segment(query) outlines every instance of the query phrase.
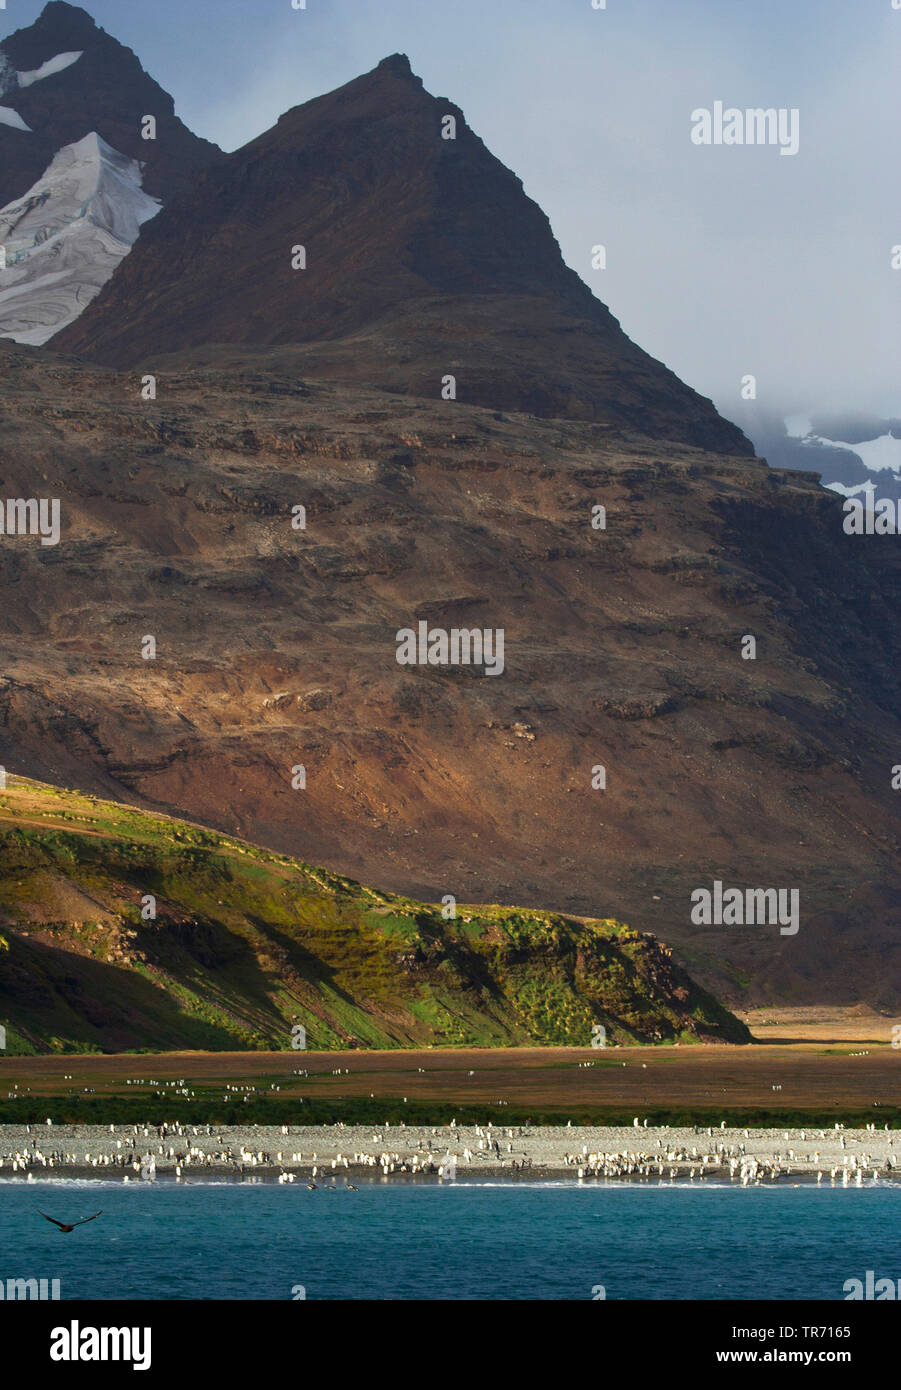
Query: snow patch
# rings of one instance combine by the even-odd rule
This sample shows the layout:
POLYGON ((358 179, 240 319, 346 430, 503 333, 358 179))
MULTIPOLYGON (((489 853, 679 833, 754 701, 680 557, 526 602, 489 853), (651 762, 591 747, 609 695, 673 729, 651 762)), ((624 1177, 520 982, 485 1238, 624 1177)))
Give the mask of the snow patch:
POLYGON ((76 62, 83 55, 83 51, 62 53, 46 61, 36 70, 18 73, 18 87, 24 88, 64 70, 76 62))
POLYGON ((24 196, 0 210, 0 244, 6 252, 6 269, 0 269, 0 336, 38 346, 77 318, 102 288, 137 239, 142 225, 158 213, 161 203, 143 192, 141 165, 115 150, 95 132, 59 151, 42 178, 24 196))
POLYGON ((874 439, 855 444, 844 444, 837 440, 837 446, 850 450, 859 456, 867 469, 874 472, 885 471, 901 472, 901 440, 890 433, 874 439))
POLYGON ((11 108, 0 106, 0 125, 5 125, 14 129, 30 133, 31 129, 17 112, 11 108))
MULTIPOLYGON (((0 99, 9 96, 68 68, 83 56, 83 51, 61 53, 46 61, 38 69, 26 72, 18 72, 13 67, 4 51, 0 48, 0 99)), ((12 126, 17 129, 30 130, 20 116, 9 108, 0 108, 4 114, 0 116, 0 123, 12 126)))
POLYGON ((856 496, 862 493, 871 492, 875 491, 875 484, 868 482, 854 486, 847 486, 839 482, 831 482, 823 485, 829 490, 832 490, 847 498, 856 496))
POLYGON ((857 456, 869 472, 901 472, 901 440, 890 433, 870 440, 854 443, 831 439, 813 434, 805 436, 802 442, 849 452, 857 456))
POLYGON ((870 472, 890 471, 901 474, 901 441, 891 433, 856 443, 828 438, 814 433, 810 418, 802 415, 793 415, 785 418, 784 422, 788 436, 800 440, 803 444, 815 445, 850 452, 856 455, 870 472))

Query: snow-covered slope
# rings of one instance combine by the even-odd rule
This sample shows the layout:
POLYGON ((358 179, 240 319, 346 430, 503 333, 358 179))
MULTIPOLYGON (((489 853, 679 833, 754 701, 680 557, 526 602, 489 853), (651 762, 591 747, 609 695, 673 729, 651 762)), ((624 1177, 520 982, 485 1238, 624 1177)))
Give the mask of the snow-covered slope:
POLYGON ((113 149, 95 132, 59 151, 44 175, 24 196, 0 210, 0 245, 5 253, 5 269, 0 256, 0 336, 39 346, 78 316, 111 276, 136 241, 142 224, 157 214, 161 204, 141 190, 141 165, 113 149))
MULTIPOLYGON (((846 450, 857 455, 864 467, 871 472, 891 471, 901 476, 901 440, 892 431, 869 438, 865 437, 850 441, 824 435, 818 431, 808 417, 791 416, 786 419, 785 424, 789 437, 799 439, 807 446, 819 445, 838 450, 846 450)), ((840 484, 827 482, 824 476, 825 486, 833 486, 840 491, 845 490, 840 484)))
POLYGON ((844 419, 840 417, 814 419, 804 416, 791 416, 784 420, 788 438, 801 444, 815 460, 814 466, 821 474, 823 485, 844 496, 855 496, 865 492, 874 492, 874 501, 887 498, 894 502, 901 500, 901 431, 898 420, 849 416, 844 419))
POLYGON ((844 412, 819 410, 785 415, 760 403, 744 403, 742 411, 732 410, 733 417, 753 441, 758 454, 773 467, 820 473, 822 486, 844 497, 873 493, 874 502, 887 499, 894 504, 901 502, 901 416, 871 414, 850 408, 844 412))

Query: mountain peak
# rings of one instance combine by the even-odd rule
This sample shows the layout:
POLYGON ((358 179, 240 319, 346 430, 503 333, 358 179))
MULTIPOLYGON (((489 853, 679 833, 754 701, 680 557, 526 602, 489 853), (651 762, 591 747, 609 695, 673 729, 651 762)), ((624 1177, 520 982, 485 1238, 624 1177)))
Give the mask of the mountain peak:
POLYGON ((94 18, 81 7, 69 4, 64 0, 49 0, 32 27, 39 32, 52 33, 55 38, 81 38, 90 37, 100 32, 94 18))
POLYGON ((81 7, 67 3, 67 0, 48 0, 36 22, 42 23, 63 18, 67 20, 77 19, 93 28, 97 28, 96 23, 91 15, 81 7))
POLYGON ((396 53, 386 57, 380 61, 375 70, 396 76, 409 78, 414 76, 408 56, 401 53, 396 53))
POLYGON ((119 365, 210 344, 268 346, 327 344, 328 370, 339 371, 340 341, 355 378, 389 390, 429 396, 448 374, 459 376, 461 400, 497 409, 594 419, 728 452, 751 453, 751 445, 706 402, 628 340, 611 314, 573 270, 566 266, 546 214, 524 193, 522 182, 491 153, 448 99, 429 94, 399 52, 337 90, 292 109, 155 220, 97 301, 54 345, 119 365), (243 238, 254 227, 254 255, 235 266, 230 248, 243 238), (298 276, 285 252, 300 241, 310 261, 298 276), (456 117, 453 129, 443 127, 448 110, 456 117))
POLYGON ((219 160, 221 151, 193 135, 176 117, 173 99, 145 72, 136 54, 98 26, 87 11, 64 0, 50 0, 35 22, 4 37, 0 43, 0 94, 10 111, 0 127, 0 208, 18 199, 40 179, 58 151, 95 132, 114 149, 146 165, 146 189, 153 196, 170 197, 193 184, 196 174, 219 160), (154 115, 159 125, 159 139, 150 143, 141 137, 144 115, 154 115))

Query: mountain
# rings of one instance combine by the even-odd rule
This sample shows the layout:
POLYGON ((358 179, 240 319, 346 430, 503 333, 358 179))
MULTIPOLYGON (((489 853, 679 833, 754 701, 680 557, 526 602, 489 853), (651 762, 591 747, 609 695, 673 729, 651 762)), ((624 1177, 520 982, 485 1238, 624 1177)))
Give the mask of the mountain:
POLYGON ((0 539, 0 762, 11 772, 180 815, 415 899, 497 902, 628 922, 665 940, 692 976, 735 1009, 776 1002, 898 1006, 901 842, 892 768, 901 763, 901 558, 886 538, 845 535, 840 500, 814 477, 582 420, 546 419, 306 377, 304 348, 204 353, 159 371, 156 400, 142 400, 140 377, 1 343, 0 498, 58 498, 59 545, 25 534, 0 539), (479 667, 399 665, 397 632, 424 620, 434 627, 505 631, 505 671, 492 679, 479 667), (776 926, 695 926, 690 895, 714 883, 800 892, 800 931, 783 936, 776 926), (742 659, 744 636, 756 637, 756 660, 742 659), (292 788, 292 768, 306 767, 306 788, 292 788), (297 504, 307 508, 306 530, 291 525, 297 504), (591 527, 595 506, 606 507, 606 529, 591 527), (145 636, 156 638, 156 658, 144 660, 145 636), (597 766, 606 768, 606 790, 593 787, 597 766))
POLYGON ((159 212, 159 203, 141 191, 141 166, 114 150, 94 132, 58 153, 43 178, 22 198, 0 210, 0 247, 5 253, 5 266, 0 275, 0 335, 22 343, 41 344, 79 315, 131 249, 143 224, 159 212))
POLYGON ((775 466, 795 468, 818 472, 824 486, 846 497, 873 498, 872 505, 885 498, 897 509, 901 498, 901 420, 849 412, 843 415, 828 413, 782 417, 756 410, 742 419, 742 426, 754 441, 759 453, 775 466))
POLYGON ((303 372, 437 399, 446 375, 456 376, 458 399, 496 409, 597 420, 711 449, 751 455, 751 444, 701 397, 629 340, 608 310, 564 263, 546 216, 468 126, 458 106, 428 94, 403 55, 395 55, 345 87, 290 111, 269 131, 206 172, 155 220, 88 313, 54 339, 54 347, 105 364, 149 367, 162 356, 214 345, 256 347, 307 344, 303 372), (306 269, 292 268, 298 246, 305 248, 306 269), (443 139, 449 117, 456 122, 455 139, 443 139))
POLYGON ((0 207, 21 199, 48 169, 59 151, 95 133, 119 154, 144 165, 144 192, 164 200, 189 187, 199 173, 223 157, 218 147, 192 134, 175 115, 173 101, 143 69, 134 53, 99 28, 85 10, 58 0, 51 0, 34 24, 0 40, 0 207), (157 139, 142 139, 142 120, 147 115, 156 116, 157 139))
POLYGON ((597 1023, 614 1043, 661 1040, 750 1042, 748 1029, 689 979, 654 938, 610 921, 576 921, 554 914, 484 906, 462 907, 452 921, 433 906, 369 889, 351 880, 186 823, 51 787, 16 780, 0 794, 0 1017, 6 1022, 9 1051, 260 1048, 290 1050, 293 1027, 303 1025, 310 1049, 442 1045, 590 1045, 597 1023))
POLYGON ((885 538, 844 534, 841 500, 806 471, 767 469, 740 430, 633 344, 562 259, 545 216, 468 128, 458 107, 428 95, 398 55, 346 87, 299 108, 167 202, 86 312, 41 350, 1 343, 0 490, 14 534, 30 499, 59 502, 60 536, 4 535, 0 579, 0 760, 13 773, 190 818, 418 900, 488 901, 637 924, 668 943, 691 976, 730 1004, 898 1004, 901 937, 897 769, 901 764, 901 559, 885 538), (799 927, 697 925, 693 895, 714 885, 799 895, 799 927), (426 630, 504 635, 504 667, 399 663, 399 633, 426 630), (445 375, 457 377, 457 399, 441 399, 445 375), (456 141, 441 140, 445 116, 457 118, 456 141))

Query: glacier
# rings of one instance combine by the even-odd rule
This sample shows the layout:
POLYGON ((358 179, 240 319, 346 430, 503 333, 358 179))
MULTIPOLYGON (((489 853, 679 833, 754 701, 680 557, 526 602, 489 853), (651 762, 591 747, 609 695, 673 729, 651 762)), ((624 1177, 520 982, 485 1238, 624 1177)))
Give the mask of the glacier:
POLYGON ((23 344, 40 345, 77 318, 100 291, 139 236, 141 226, 157 214, 162 203, 143 192, 141 164, 117 151, 94 132, 58 151, 42 178, 23 196, 0 210, 0 336, 23 344))

